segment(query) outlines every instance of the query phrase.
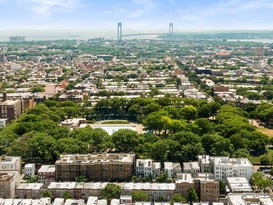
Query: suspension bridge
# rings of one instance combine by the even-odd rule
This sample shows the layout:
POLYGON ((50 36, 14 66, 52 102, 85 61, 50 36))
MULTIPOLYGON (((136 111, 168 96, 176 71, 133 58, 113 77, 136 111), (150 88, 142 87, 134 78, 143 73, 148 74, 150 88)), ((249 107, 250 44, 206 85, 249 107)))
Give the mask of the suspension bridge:
POLYGON ((131 31, 126 34, 123 29, 122 23, 120 21, 117 25, 117 39, 118 41, 122 41, 122 39, 127 37, 144 36, 153 36, 164 35, 168 36, 169 39, 173 39, 174 31, 173 23, 170 23, 169 25, 169 29, 168 33, 166 32, 143 32, 145 33, 135 31, 131 31))

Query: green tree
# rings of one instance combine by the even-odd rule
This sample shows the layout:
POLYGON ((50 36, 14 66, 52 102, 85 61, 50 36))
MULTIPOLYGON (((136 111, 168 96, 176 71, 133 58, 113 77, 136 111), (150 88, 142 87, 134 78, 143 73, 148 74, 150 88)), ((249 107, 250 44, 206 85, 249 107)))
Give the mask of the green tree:
POLYGON ((168 173, 165 173, 165 172, 160 175, 161 176, 156 177, 156 181, 159 183, 167 183, 168 181, 168 173))
POLYGON ((272 187, 273 183, 271 179, 268 179, 268 178, 264 176, 264 174, 260 172, 257 172, 253 174, 251 179, 251 183, 254 187, 260 191, 263 191, 264 192, 271 187, 272 187))
POLYGON ((62 196, 62 198, 66 199, 64 200, 69 199, 73 199, 73 197, 71 193, 65 190, 64 189, 62 196))
POLYGON ((204 118, 200 118, 196 120, 195 119, 195 124, 198 125, 199 129, 200 127, 200 134, 203 134, 210 133, 214 132, 214 127, 213 125, 208 119, 204 118))
POLYGON ((115 199, 113 198, 119 199, 121 194, 121 188, 120 186, 115 184, 110 183, 106 185, 101 191, 101 195, 103 199, 107 199, 108 203, 109 202, 113 199, 115 199))
POLYGON ((173 202, 185 203, 188 201, 180 194, 177 193, 173 195, 170 201, 170 204, 172 205, 175 203, 173 202))
POLYGON ((165 166, 163 164, 167 159, 167 155, 170 147, 169 146, 169 140, 160 140, 151 145, 150 150, 150 156, 155 160, 159 160, 161 164, 161 166, 165 166))
POLYGON ((51 191, 47 190, 45 190, 42 195, 42 197, 46 198, 50 198, 52 200, 53 199, 53 195, 51 191))
POLYGON ((194 202, 198 202, 199 201, 198 196, 194 188, 190 187, 188 191, 188 201, 192 202, 190 203, 194 202))
POLYGON ((181 109, 179 113, 182 119, 185 119, 189 121, 192 120, 196 119, 198 112, 197 108, 191 105, 187 106, 186 106, 182 108, 181 109))
POLYGON ((196 160, 196 156, 197 156, 204 153, 204 149, 201 142, 201 138, 197 135, 191 132, 181 131, 171 136, 172 141, 169 142, 171 142, 170 147, 172 148, 171 152, 168 153, 169 159, 169 160, 173 161, 185 162, 193 160, 196 160))
POLYGON ((226 193, 226 185, 224 181, 220 180, 219 183, 219 188, 220 194, 221 194, 225 195, 226 193))
POLYGON ((149 201, 149 196, 145 191, 141 190, 135 190, 133 191, 132 192, 132 200, 133 202, 142 201, 149 201))
POLYGON ((144 124, 146 130, 150 130, 152 132, 156 134, 157 132, 160 136, 162 130, 166 130, 167 127, 169 122, 170 122, 170 118, 168 116, 168 112, 163 110, 159 110, 161 111, 154 112, 148 115, 145 119, 143 124, 144 124))
POLYGON ((221 138, 220 137, 219 141, 216 142, 213 146, 211 150, 211 154, 215 156, 226 156, 230 155, 234 152, 234 148, 229 139, 221 138))
POLYGON ((138 138, 139 138, 138 134, 134 131, 127 129, 120 129, 112 134, 112 141, 114 144, 118 152, 129 152, 134 150, 134 149, 138 144, 138 138))
POLYGON ((45 92, 45 90, 43 86, 41 86, 37 85, 37 86, 31 88, 31 92, 34 93, 41 92, 45 92))
POLYGON ((271 161, 269 156, 267 155, 262 155, 260 159, 260 163, 266 167, 266 166, 270 164, 270 160, 271 161))

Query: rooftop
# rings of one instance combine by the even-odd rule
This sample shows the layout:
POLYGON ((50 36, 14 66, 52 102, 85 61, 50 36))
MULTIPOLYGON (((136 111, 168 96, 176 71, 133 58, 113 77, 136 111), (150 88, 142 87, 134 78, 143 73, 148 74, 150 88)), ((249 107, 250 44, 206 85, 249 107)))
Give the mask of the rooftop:
POLYGON ((127 153, 102 153, 98 154, 85 154, 65 155, 61 155, 59 160, 56 161, 56 164, 67 163, 102 163, 117 162, 132 163, 134 159, 135 154, 133 153, 125 154, 127 153))
POLYGON ((183 173, 179 173, 178 175, 177 173, 177 178, 176 183, 186 183, 184 182, 189 183, 193 183, 192 175, 190 174, 183 173))
POLYGON ((74 189, 76 186, 76 182, 51 182, 49 186, 48 185, 48 189, 74 189))
POLYGON ((19 189, 25 189, 38 190, 42 188, 43 184, 44 183, 22 183, 16 188, 19 189))
POLYGON ((16 103, 20 103, 20 100, 6 100, 0 103, 1 106, 12 106, 18 104, 16 103))

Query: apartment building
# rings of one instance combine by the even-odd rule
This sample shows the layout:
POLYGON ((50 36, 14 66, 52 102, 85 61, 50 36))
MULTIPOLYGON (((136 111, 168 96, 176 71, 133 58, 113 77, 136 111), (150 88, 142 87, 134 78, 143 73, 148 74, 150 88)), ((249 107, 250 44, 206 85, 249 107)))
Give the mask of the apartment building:
POLYGON ((82 155, 78 154, 74 155, 61 155, 59 160, 57 160, 55 164, 56 170, 56 181, 74 181, 76 177, 81 176, 85 176, 90 181, 130 181, 130 180, 134 173, 135 167, 135 154, 133 153, 126 154, 118 153, 101 153, 97 154, 88 154, 82 155))
POLYGON ((219 199, 219 194, 220 196, 219 189, 219 181, 213 179, 211 175, 205 174, 198 174, 193 178, 191 174, 187 173, 182 173, 184 174, 180 174, 177 176, 178 178, 175 184, 176 184, 176 193, 179 193, 186 197, 188 196, 188 191, 190 188, 194 188, 199 197, 200 201, 207 202, 217 202, 219 199))
POLYGON ((13 173, 0 171, 0 198, 14 198, 15 194, 16 178, 16 174, 13 173))
POLYGON ((193 180, 192 175, 187 173, 188 174, 183 174, 185 173, 177 175, 177 179, 175 183, 176 187, 176 193, 178 193, 184 196, 184 197, 188 197, 188 191, 190 188, 194 188, 194 184, 193 180))
POLYGON ((0 155, 0 171, 16 171, 21 172, 21 157, 15 157, 2 155, 1 157, 0 155))
POLYGON ((136 162, 136 176, 140 178, 146 176, 153 176, 153 161, 150 159, 137 159, 136 162))
POLYGON ((18 119, 20 115, 24 112, 24 109, 23 104, 21 99, 13 100, 7 100, 6 97, 6 93, 3 93, 3 100, 0 104, 0 118, 8 119, 11 120, 18 119))
POLYGON ((219 200, 220 193, 219 188, 219 182, 215 180, 210 179, 206 179, 199 178, 195 179, 194 178, 195 189, 199 195, 200 201, 207 202, 211 202, 215 201, 215 202, 219 200), (198 186, 199 188, 199 189, 197 188, 198 186))
POLYGON ((212 160, 213 172, 215 176, 215 179, 222 180, 226 180, 227 177, 246 177, 248 181, 249 180, 250 180, 253 173, 253 169, 252 171, 253 166, 250 161, 246 158, 238 158, 220 157, 214 157, 210 160, 212 160))
POLYGON ((246 158, 239 158, 219 157, 213 157, 206 155, 200 155, 202 156, 198 156, 198 162, 202 173, 213 173, 215 177, 215 179, 220 180, 224 180, 225 182, 227 177, 246 177, 248 181, 249 180, 250 180, 253 173, 253 169, 252 171, 253 166, 250 161, 246 158))
MULTIPOLYGON (((53 182, 55 181, 56 173, 55 165, 42 165, 38 171, 37 173, 38 175, 38 182, 43 183, 48 183, 53 182)), ((75 180, 74 178, 73 182, 75 180)))

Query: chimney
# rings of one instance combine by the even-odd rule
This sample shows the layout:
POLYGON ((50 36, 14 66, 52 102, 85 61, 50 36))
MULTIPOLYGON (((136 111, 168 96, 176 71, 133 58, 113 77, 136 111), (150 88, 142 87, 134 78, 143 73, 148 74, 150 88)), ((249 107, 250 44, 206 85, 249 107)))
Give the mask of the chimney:
POLYGON ((5 92, 3 92, 3 101, 6 101, 7 97, 7 93, 5 92))

